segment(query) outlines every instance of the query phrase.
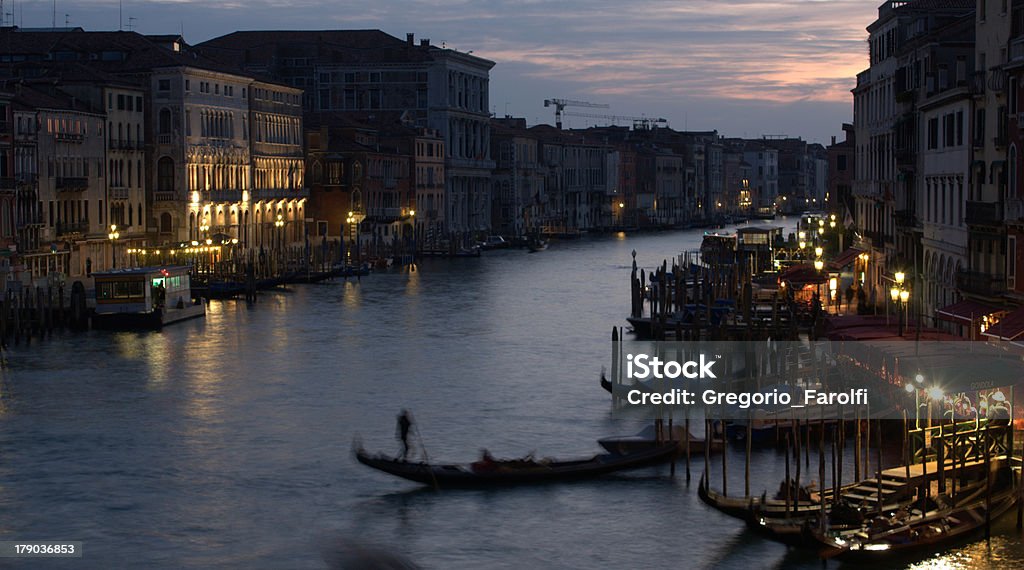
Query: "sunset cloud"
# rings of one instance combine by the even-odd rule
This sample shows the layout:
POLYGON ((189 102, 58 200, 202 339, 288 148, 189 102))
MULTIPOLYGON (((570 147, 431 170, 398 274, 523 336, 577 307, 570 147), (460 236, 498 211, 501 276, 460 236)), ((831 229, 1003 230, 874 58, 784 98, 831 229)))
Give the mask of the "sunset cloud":
MULTIPOLYGON (((766 116, 742 127, 777 131, 786 127, 771 123, 799 114, 795 106, 832 110, 820 117, 819 133, 803 133, 812 140, 839 131, 841 122, 850 120, 851 96, 856 74, 867 66, 865 27, 875 18, 881 0, 637 0, 626 3, 616 0, 382 0, 374 3, 318 0, 215 2, 192 0, 144 0, 124 3, 124 20, 132 16, 135 29, 144 33, 184 32, 187 40, 195 43, 238 29, 378 28, 401 38, 408 32, 497 62, 492 74, 492 103, 497 113, 507 107, 513 113, 548 122, 550 111, 541 109, 543 97, 589 98, 612 105, 614 114, 650 114, 729 118, 741 116, 754 105, 766 116)), ((116 29, 118 2, 114 0, 60 4, 70 23, 92 29, 116 29)), ((29 26, 49 25, 50 3, 22 3, 15 10, 14 23, 29 26)), ((700 125, 734 132, 737 125, 700 125)))

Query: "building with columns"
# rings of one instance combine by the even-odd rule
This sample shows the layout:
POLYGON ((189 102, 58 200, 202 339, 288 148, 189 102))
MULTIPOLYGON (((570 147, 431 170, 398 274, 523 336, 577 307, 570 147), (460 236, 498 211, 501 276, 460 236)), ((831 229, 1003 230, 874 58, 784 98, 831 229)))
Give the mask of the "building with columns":
POLYGON ((377 30, 326 30, 322 31, 252 31, 236 32, 210 40, 196 46, 201 53, 222 63, 244 69, 305 90, 303 105, 306 112, 325 114, 403 113, 413 126, 435 130, 444 140, 445 196, 434 221, 444 223, 446 233, 468 239, 471 234, 488 230, 491 218, 491 172, 495 164, 490 156, 489 72, 494 62, 423 39, 417 42, 411 33, 404 41, 377 30))

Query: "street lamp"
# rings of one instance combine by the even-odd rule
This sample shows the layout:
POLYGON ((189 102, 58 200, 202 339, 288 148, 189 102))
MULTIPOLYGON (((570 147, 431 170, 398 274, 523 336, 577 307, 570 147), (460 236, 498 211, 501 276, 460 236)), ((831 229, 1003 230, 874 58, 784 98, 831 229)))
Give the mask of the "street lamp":
POLYGON ((281 250, 283 246, 283 228, 285 224, 282 214, 278 213, 274 224, 277 229, 278 237, 278 250, 280 255, 281 250))
POLYGON ((110 240, 112 249, 112 268, 116 268, 116 241, 119 237, 116 224, 112 224, 110 227, 110 231, 108 234, 108 239, 110 240))
POLYGON ((910 297, 910 291, 904 288, 905 275, 902 271, 895 274, 895 284, 890 290, 890 296, 898 315, 898 334, 902 338, 905 317, 910 297))

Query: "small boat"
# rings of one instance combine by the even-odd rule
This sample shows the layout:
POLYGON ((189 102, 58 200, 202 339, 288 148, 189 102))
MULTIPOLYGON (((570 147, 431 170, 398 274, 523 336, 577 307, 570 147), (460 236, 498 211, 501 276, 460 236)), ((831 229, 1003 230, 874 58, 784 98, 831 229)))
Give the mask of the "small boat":
MULTIPOLYGON (((619 454, 628 454, 635 453, 659 446, 663 442, 656 439, 656 428, 652 423, 636 434, 629 436, 615 436, 599 439, 598 443, 609 452, 619 454)), ((705 452, 706 439, 697 437, 687 433, 685 427, 681 425, 674 425, 672 429, 672 441, 677 443, 680 452, 685 453, 688 439, 689 450, 691 454, 701 454, 705 452)), ((724 441, 720 438, 711 440, 711 451, 718 451, 724 449, 724 441)))
POLYGON ((512 243, 506 240, 500 235, 488 236, 485 241, 479 243, 478 246, 483 250, 505 249, 511 247, 512 243))
POLYGON ((821 549, 818 553, 824 558, 838 557, 842 559, 865 560, 886 558, 905 553, 929 551, 935 552, 976 535, 984 528, 986 521, 992 522, 1012 508, 1018 498, 1018 489, 1008 481, 986 499, 985 487, 981 486, 968 498, 964 499, 955 507, 946 506, 934 509, 922 514, 903 509, 888 517, 877 517, 854 529, 837 532, 812 532, 821 549))
POLYGON ((527 243, 527 247, 530 253, 533 253, 545 250, 548 246, 548 241, 544 239, 540 238, 531 238, 527 243))
POLYGON ((585 479, 634 468, 660 463, 668 460, 677 453, 676 443, 667 443, 640 452, 628 454, 600 454, 588 459, 561 461, 546 459, 535 459, 530 456, 521 459, 497 460, 485 454, 484 459, 467 465, 449 464, 432 464, 424 462, 411 462, 382 455, 370 455, 360 447, 355 451, 356 459, 362 464, 395 476, 440 488, 455 487, 475 487, 535 484, 585 479))

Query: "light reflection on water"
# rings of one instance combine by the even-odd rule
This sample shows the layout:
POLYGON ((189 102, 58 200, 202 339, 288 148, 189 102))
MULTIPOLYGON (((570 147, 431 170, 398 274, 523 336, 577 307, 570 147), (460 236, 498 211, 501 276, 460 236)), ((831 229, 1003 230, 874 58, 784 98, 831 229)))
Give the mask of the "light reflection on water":
MULTIPOLYGON (((694 457, 692 482, 687 486, 681 463, 674 481, 665 466, 573 485, 437 493, 370 471, 354 462, 348 452, 353 435, 360 434, 368 448, 395 452, 394 417, 400 407, 411 407, 431 460, 466 461, 484 447, 503 457, 536 451, 538 456, 576 457, 598 452, 597 437, 635 431, 636 425, 610 419, 609 399, 596 382, 602 365, 608 366, 610 326, 624 324, 631 249, 645 268, 700 242, 699 232, 557 241, 545 252, 531 255, 519 250, 489 252, 480 259, 425 260, 414 271, 397 269, 365 277, 262 294, 254 307, 241 302, 213 302, 205 319, 181 323, 158 333, 74 333, 9 351, 0 418, 0 538, 85 540, 88 566, 319 568, 339 544, 381 545, 430 568, 615 567, 821 568, 816 556, 762 540, 737 522, 704 507, 694 493, 703 462, 694 457)), ((999 522, 991 553, 973 544, 937 559, 955 567, 1024 566, 1021 544, 1010 523, 999 522)), ((756 452, 753 489, 777 488, 785 458, 771 449, 756 452)), ((730 450, 730 490, 742 489, 743 450, 730 450)), ((720 484, 720 462, 712 465, 712 479, 720 484)))

